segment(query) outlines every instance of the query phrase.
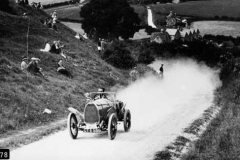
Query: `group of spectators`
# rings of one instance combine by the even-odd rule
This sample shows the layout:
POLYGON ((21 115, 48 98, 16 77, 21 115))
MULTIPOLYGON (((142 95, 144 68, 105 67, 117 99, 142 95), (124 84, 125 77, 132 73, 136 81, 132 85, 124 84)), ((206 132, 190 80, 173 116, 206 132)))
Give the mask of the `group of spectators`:
POLYGON ((35 3, 37 2, 32 2, 31 5, 33 8, 38 9, 44 10, 43 9, 43 5, 42 7, 41 2, 35 3))
POLYGON ((23 5, 29 5, 29 1, 27 0, 16 0, 16 3, 23 5))
POLYGON ((75 36, 75 38, 80 39, 78 40, 85 41, 83 40, 88 39, 87 34, 85 33, 82 34, 84 35, 80 35, 78 32, 75 36))
MULTIPOLYGON (((136 81, 139 77, 140 75, 137 69, 137 67, 134 67, 129 73, 130 77, 132 82, 136 81)), ((164 69, 163 68, 164 64, 161 64, 160 69, 159 67, 159 72, 158 73, 160 78, 163 79, 163 75, 164 69)))
MULTIPOLYGON (((71 73, 65 68, 63 64, 65 58, 66 60, 67 56, 63 53, 63 49, 64 45, 63 46, 59 40, 57 41, 53 41, 52 46, 49 41, 46 41, 45 43, 45 47, 44 49, 40 49, 40 51, 45 52, 47 52, 61 55, 64 59, 60 59, 56 65, 58 66, 57 68, 57 72, 66 76, 70 78, 72 78, 73 77, 71 73)), ((38 67, 38 64, 41 60, 39 58, 33 57, 29 60, 27 57, 22 57, 21 68, 21 70, 26 71, 31 74, 34 75, 39 75, 45 78, 47 78, 42 72, 42 68, 38 67), (29 63, 27 62, 30 61, 29 63)))
MULTIPOLYGON (((43 7, 42 5, 41 2, 35 3, 37 2, 33 2, 31 3, 31 7, 32 7, 36 9, 41 9, 42 11, 43 7)), ((16 0, 16 4, 17 3, 21 5, 29 5, 29 1, 27 0, 16 0)))
POLYGON ((49 52, 57 54, 59 54, 64 58, 66 58, 66 55, 64 53, 64 49, 63 51, 64 45, 61 44, 60 40, 56 41, 52 41, 54 42, 51 44, 50 43, 48 40, 45 42, 45 47, 44 49, 40 49, 40 51, 45 52, 49 52))
POLYGON ((41 20, 42 23, 49 28, 54 30, 57 31, 58 31, 56 24, 58 22, 58 18, 56 10, 53 10, 55 11, 51 14, 51 18, 47 17, 43 20, 41 20))
POLYGON ((33 57, 31 58, 29 63, 27 62, 30 60, 26 57, 22 57, 21 68, 21 70, 26 71, 31 74, 35 75, 39 75, 43 77, 43 78, 47 78, 42 72, 42 68, 39 67, 38 64, 40 61, 40 59, 39 58, 33 57))

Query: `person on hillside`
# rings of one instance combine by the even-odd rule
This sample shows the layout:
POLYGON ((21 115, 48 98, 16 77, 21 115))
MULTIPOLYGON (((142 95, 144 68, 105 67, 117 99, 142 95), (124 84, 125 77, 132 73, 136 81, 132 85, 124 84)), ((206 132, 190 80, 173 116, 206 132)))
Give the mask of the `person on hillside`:
POLYGON ((53 41, 53 44, 51 46, 50 52, 58 54, 60 54, 62 49, 64 46, 65 45, 60 45, 60 41, 53 41))
POLYGON ((62 57, 67 58, 63 51, 63 50, 64 45, 62 45, 61 46, 60 41, 53 41, 53 45, 52 43, 50 51, 52 53, 60 54, 62 57))
POLYGON ((45 52, 49 52, 51 50, 51 46, 48 40, 47 42, 46 40, 45 44, 45 48, 44 49, 40 49, 40 51, 45 52))
POLYGON ((100 55, 102 49, 101 46, 101 38, 99 38, 98 45, 98 51, 100 55))
POLYGON ((174 16, 172 11, 170 11, 169 16, 168 14, 167 19, 169 19, 173 17, 174 16))
POLYGON ((75 38, 79 39, 80 41, 84 41, 84 39, 78 32, 75 36, 75 38))
POLYGON ((58 31, 56 23, 57 23, 57 19, 55 18, 52 19, 51 29, 52 29, 56 31, 58 31))
POLYGON ((164 64, 161 64, 161 67, 159 69, 159 74, 162 79, 163 77, 163 70, 164 72, 163 67, 164 64))
POLYGON ((31 3, 31 7, 36 9, 37 7, 37 3, 33 2, 31 3))
POLYGON ((73 78, 72 74, 63 66, 63 60, 59 60, 58 65, 57 72, 59 72, 59 73, 64 75, 70 78, 73 78))
POLYGON ((54 11, 51 16, 53 17, 51 18, 57 20, 58 19, 57 12, 55 9, 54 11))
POLYGON ((105 45, 107 44, 103 38, 101 41, 101 50, 104 51, 105 49, 105 45))
POLYGON ((86 39, 88 39, 87 34, 84 32, 82 36, 86 39))
POLYGON ((45 21, 44 26, 45 24, 48 28, 52 28, 52 19, 50 18, 46 18, 45 21))
POLYGON ((43 10, 43 5, 42 7, 41 2, 38 2, 36 8, 42 10, 43 10))
POLYGON ((27 62, 28 64, 27 60, 28 62, 28 58, 24 57, 23 56, 22 61, 20 66, 22 71, 25 71, 27 69, 28 65, 27 62))
POLYGON ((135 66, 132 71, 131 70, 129 74, 130 76, 132 81, 135 81, 137 78, 139 73, 136 68, 135 66))
POLYGON ((39 75, 45 78, 47 77, 42 73, 42 68, 39 67, 38 64, 40 61, 40 59, 38 58, 32 57, 30 63, 28 64, 27 71, 32 74, 37 75, 39 75))

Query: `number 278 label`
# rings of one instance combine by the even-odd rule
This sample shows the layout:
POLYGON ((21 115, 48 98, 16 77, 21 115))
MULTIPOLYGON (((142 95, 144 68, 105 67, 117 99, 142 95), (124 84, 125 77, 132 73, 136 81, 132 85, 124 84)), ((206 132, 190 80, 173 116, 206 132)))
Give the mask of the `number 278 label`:
POLYGON ((10 159, 10 153, 9 149, 0 149, 0 159, 10 159))

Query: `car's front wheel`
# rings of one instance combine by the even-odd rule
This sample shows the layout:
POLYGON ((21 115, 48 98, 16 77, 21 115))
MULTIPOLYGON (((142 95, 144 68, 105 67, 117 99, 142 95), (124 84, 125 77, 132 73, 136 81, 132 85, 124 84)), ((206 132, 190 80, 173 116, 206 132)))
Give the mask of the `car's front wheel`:
POLYGON ((78 134, 78 127, 77 126, 78 122, 76 116, 74 113, 70 113, 68 116, 68 119, 67 124, 68 128, 71 138, 76 139, 78 134))
POLYGON ((124 113, 124 122, 123 120, 124 128, 125 132, 128 132, 130 130, 131 126, 131 115, 130 110, 126 109, 124 113))
POLYGON ((108 125, 108 136, 110 140, 112 140, 116 137, 117 129, 117 118, 116 114, 111 114, 109 118, 108 125))

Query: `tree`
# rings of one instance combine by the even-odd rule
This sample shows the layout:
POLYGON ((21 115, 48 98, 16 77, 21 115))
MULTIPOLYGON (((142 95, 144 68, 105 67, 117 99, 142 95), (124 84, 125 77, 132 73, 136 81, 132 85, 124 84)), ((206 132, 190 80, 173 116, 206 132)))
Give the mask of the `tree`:
POLYGON ((9 5, 9 0, 0 0, 0 10, 5 12, 12 13, 13 13, 13 11, 11 7, 9 5))
POLYGON ((103 53, 102 58, 104 60, 115 67, 122 69, 129 69, 135 66, 136 64, 136 62, 131 55, 131 53, 128 49, 127 51, 125 44, 121 42, 117 41, 113 43, 110 48, 109 48, 103 53))
POLYGON ((128 4, 126 0, 90 0, 90 2, 85 5, 81 8, 80 15, 83 19, 82 23, 82 27, 89 37, 96 38, 100 37, 103 38, 113 39, 117 39, 120 37, 124 39, 128 39, 129 37, 133 37, 134 33, 138 31, 139 29, 140 20, 137 13, 135 13, 133 8, 128 4))

